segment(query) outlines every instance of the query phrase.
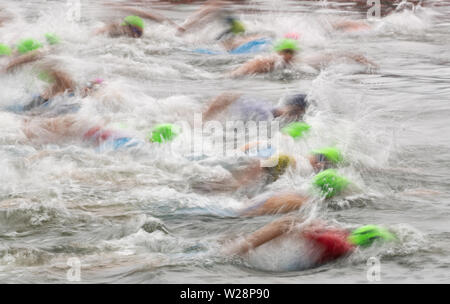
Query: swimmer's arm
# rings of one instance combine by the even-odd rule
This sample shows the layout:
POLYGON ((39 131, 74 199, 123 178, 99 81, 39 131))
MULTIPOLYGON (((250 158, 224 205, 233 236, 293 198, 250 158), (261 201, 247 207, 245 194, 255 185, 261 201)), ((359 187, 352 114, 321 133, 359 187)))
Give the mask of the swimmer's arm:
POLYGON ((160 14, 156 13, 152 13, 140 10, 134 8, 124 7, 119 8, 123 11, 130 13, 143 18, 152 20, 159 23, 167 22, 176 27, 176 29, 180 27, 174 22, 168 18, 160 14))
POLYGON ((254 59, 249 61, 245 63, 240 67, 230 73, 231 78, 232 77, 239 77, 241 76, 261 73, 266 73, 270 72, 274 69, 275 65, 275 60, 272 58, 260 58, 262 59, 257 58, 259 59, 254 59))
POLYGON ((207 121, 221 112, 237 100, 240 96, 240 94, 228 93, 222 93, 213 100, 212 101, 209 106, 207 110, 203 113, 203 120, 207 121))
POLYGON ((288 213, 289 212, 300 209, 306 202, 308 198, 293 194, 283 194, 285 195, 280 195, 269 198, 264 204, 255 210, 253 210, 243 215, 250 216, 258 216, 272 214, 288 213))
POLYGON ((260 179, 261 174, 263 169, 261 168, 260 161, 258 160, 256 161, 255 161, 249 166, 245 169, 240 171, 233 171, 232 174, 236 182, 236 187, 238 188, 254 182, 260 179))
POLYGON ((231 246, 228 250, 228 254, 244 254, 251 250, 256 248, 282 235, 291 231, 293 225, 296 221, 296 219, 291 217, 285 217, 280 219, 276 220, 252 233, 246 237, 242 240, 240 240, 231 245, 231 246))
POLYGON ((43 58, 44 54, 41 51, 37 50, 24 55, 22 55, 14 59, 6 66, 5 70, 6 72, 10 72, 19 67, 27 63, 33 62, 43 58))
POLYGON ((225 5, 225 1, 217 1, 213 0, 215 1, 208 1, 203 5, 201 9, 188 18, 183 24, 183 25, 178 28, 178 32, 179 34, 184 33, 190 30, 201 23, 207 16, 212 15, 216 13, 225 5))
POLYGON ((366 23, 362 21, 348 20, 344 20, 344 21, 333 22, 332 26, 335 30, 349 31, 370 29, 370 26, 366 23))

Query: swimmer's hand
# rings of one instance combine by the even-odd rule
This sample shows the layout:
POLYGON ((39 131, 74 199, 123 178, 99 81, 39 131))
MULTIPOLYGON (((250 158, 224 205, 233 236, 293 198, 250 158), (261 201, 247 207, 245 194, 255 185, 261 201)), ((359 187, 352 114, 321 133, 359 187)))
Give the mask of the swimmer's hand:
POLYGON ((290 216, 287 216, 280 219, 276 220, 269 224, 261 228, 249 235, 243 239, 242 238, 230 244, 228 248, 225 248, 224 252, 231 255, 234 254, 244 254, 251 250, 256 248, 280 236, 290 232, 293 230, 294 226, 298 221, 298 218, 290 216))

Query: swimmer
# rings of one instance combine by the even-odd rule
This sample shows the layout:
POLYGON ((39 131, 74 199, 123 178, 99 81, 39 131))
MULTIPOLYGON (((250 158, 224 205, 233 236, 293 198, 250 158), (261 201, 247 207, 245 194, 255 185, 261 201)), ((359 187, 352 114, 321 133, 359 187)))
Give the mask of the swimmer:
POLYGON ((252 201, 258 201, 254 205, 244 209, 239 213, 244 216, 253 216, 270 215, 284 213, 288 213, 299 209, 312 200, 314 194, 316 194, 327 199, 334 197, 341 194, 346 190, 350 183, 347 179, 337 174, 337 172, 329 169, 318 174, 313 178, 312 183, 313 188, 310 195, 302 195, 295 193, 291 193, 287 192, 274 194, 267 198, 256 198, 252 201))
POLYGON ((151 20, 158 23, 162 23, 167 22, 173 26, 178 27, 179 26, 169 19, 159 14, 155 13, 145 12, 134 8, 124 7, 119 7, 120 10, 133 14, 124 18, 123 22, 118 22, 109 24, 104 27, 99 29, 95 31, 95 35, 107 34, 109 37, 114 38, 118 37, 125 36, 133 38, 141 38, 144 33, 145 24, 142 18, 151 20))
POLYGON ((211 120, 227 110, 238 116, 237 118, 243 120, 270 120, 274 118, 283 118, 290 121, 302 119, 309 105, 306 94, 300 94, 290 95, 282 99, 279 105, 275 107, 270 106, 269 102, 259 98, 255 98, 241 94, 227 92, 219 95, 210 102, 208 107, 203 113, 203 120, 206 121, 211 120))
POLYGON ((287 238, 291 240, 297 240, 307 245, 309 249, 302 258, 309 259, 313 268, 336 260, 350 256, 357 248, 367 248, 375 243, 392 242, 397 239, 395 235, 387 229, 381 226, 371 225, 362 226, 356 229, 348 230, 340 227, 332 226, 320 221, 315 221, 311 223, 303 223, 292 217, 285 217, 275 221, 240 239, 234 241, 224 246, 223 253, 230 255, 244 255, 266 243, 276 239, 287 238))
POLYGON ((119 130, 111 129, 105 127, 105 123, 101 123, 90 121, 80 118, 72 114, 49 118, 36 117, 28 118, 24 118, 23 123, 22 130, 28 140, 35 143, 42 144, 52 144, 60 142, 70 142, 78 141, 88 145, 93 146, 101 150, 116 150, 120 148, 125 148, 137 146, 141 141, 119 130))
POLYGON ((272 72, 276 69, 284 68, 290 65, 294 62, 295 57, 300 49, 298 45, 298 41, 294 39, 289 39, 285 38, 274 47, 275 54, 269 56, 263 57, 258 57, 249 61, 245 63, 240 67, 231 72, 230 75, 232 77, 238 77, 246 75, 259 74, 272 72))
MULTIPOLYGON (((272 55, 264 57, 258 57, 247 62, 230 73, 230 77, 238 77, 246 75, 250 75, 267 73, 290 66, 296 61, 296 57, 300 49, 298 45, 298 41, 294 39, 289 39, 285 38, 278 43, 274 48, 276 53, 272 55)), ((379 66, 377 65, 362 55, 350 53, 325 53, 312 56, 304 56, 298 60, 299 62, 303 62, 316 68, 321 68, 322 66, 331 64, 331 63, 339 60, 343 60, 355 62, 359 64, 365 65, 371 68, 376 68, 379 66)))
POLYGON ((219 17, 226 8, 228 1, 214 0, 207 0, 202 6, 199 11, 198 11, 188 18, 186 20, 178 29, 178 34, 181 34, 191 30, 195 27, 197 27, 215 18, 219 17))
POLYGON ((194 180, 191 184, 193 189, 206 192, 216 191, 220 192, 241 191, 249 191, 253 193, 255 189, 259 190, 267 185, 276 181, 289 170, 296 167, 296 162, 294 158, 288 155, 281 154, 273 156, 267 160, 251 159, 233 159, 228 162, 223 160, 218 162, 215 160, 206 159, 199 161, 199 165, 214 166, 221 166, 231 174, 230 178, 221 179, 217 182, 210 179, 203 181, 194 180))
POLYGON ((77 92, 80 97, 84 98, 91 95, 99 89, 103 82, 103 79, 96 79, 87 83, 82 86, 77 86, 71 77, 66 73, 53 67, 48 65, 40 72, 39 77, 40 79, 49 83, 49 87, 46 88, 43 93, 34 96, 30 102, 24 106, 13 106, 13 111, 26 112, 35 109, 44 105, 48 105, 51 101, 53 99, 59 96, 66 94, 70 97, 74 97, 77 92))
POLYGON ((245 47, 250 48, 254 45, 261 45, 267 43, 268 39, 267 35, 254 34, 250 34, 246 33, 246 29, 242 22, 233 17, 229 16, 224 19, 229 28, 218 36, 217 40, 218 40, 227 52, 232 52, 238 53, 238 49, 244 49, 245 47))
POLYGON ((308 160, 312 167, 316 172, 329 169, 334 167, 343 162, 343 157, 341 152, 338 148, 334 147, 326 147, 312 151, 310 155, 308 156, 308 160))
MULTIPOLYGON (((54 46, 60 43, 60 38, 54 34, 50 33, 45 34, 47 46, 38 41, 34 39, 25 39, 20 41, 17 45, 15 51, 10 49, 9 53, 4 55, 14 56, 3 70, 3 72, 11 72, 17 68, 26 64, 40 60, 54 50, 53 46, 54 46)), ((2 55, 0 50, 0 56, 2 55)))

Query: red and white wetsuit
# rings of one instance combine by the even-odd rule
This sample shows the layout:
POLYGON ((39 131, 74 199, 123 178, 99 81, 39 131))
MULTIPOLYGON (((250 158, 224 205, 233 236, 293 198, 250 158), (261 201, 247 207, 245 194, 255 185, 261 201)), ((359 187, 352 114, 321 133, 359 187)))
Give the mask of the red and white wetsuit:
POLYGON ((303 237, 313 242, 317 248, 319 255, 315 258, 317 258, 316 263, 321 264, 329 262, 337 259, 343 257, 347 256, 353 252, 356 247, 348 241, 349 234, 346 230, 342 230, 334 228, 324 228, 322 229, 314 229, 303 233, 303 237))

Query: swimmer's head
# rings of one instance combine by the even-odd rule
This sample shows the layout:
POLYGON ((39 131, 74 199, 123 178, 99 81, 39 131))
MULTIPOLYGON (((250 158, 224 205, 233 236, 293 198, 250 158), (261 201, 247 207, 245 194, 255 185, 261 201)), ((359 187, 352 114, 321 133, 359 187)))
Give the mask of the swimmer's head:
POLYGON ((282 133, 290 136, 295 139, 297 139, 301 138, 308 132, 311 127, 311 126, 303 122, 294 122, 289 124, 283 128, 281 130, 282 133))
POLYGON ((17 49, 20 54, 22 54, 22 55, 27 53, 38 49, 42 47, 42 44, 39 42, 33 39, 24 39, 26 40, 21 40, 17 46, 17 49))
POLYGON ((330 198, 336 195, 341 193, 351 183, 347 179, 339 175, 336 170, 330 169, 321 172, 316 175, 313 180, 312 183, 319 191, 321 195, 327 197, 325 198, 330 198))
POLYGON ((369 246, 375 241, 392 241, 396 239, 395 235, 390 232, 385 228, 374 225, 366 225, 353 230, 348 238, 349 242, 355 245, 364 247, 369 246))
POLYGON ((0 56, 10 56, 12 53, 12 51, 10 47, 4 44, 0 44, 0 56))
POLYGON ((60 43, 60 38, 54 34, 50 33, 46 33, 45 36, 46 39, 48 44, 51 45, 55 45, 60 43))
POLYGON ((128 35, 134 38, 139 38, 143 35, 144 27, 145 27, 143 19, 137 16, 127 16, 124 20, 124 22, 120 25, 126 29, 128 35))
POLYGON ((179 127, 172 124, 162 124, 155 126, 149 134, 148 133, 147 139, 151 142, 156 142, 160 143, 167 142, 172 140, 180 134, 181 130, 179 127))
POLYGON ((285 62, 289 62, 292 60, 295 55, 300 49, 298 45, 298 41, 294 39, 292 39, 284 38, 275 45, 274 49, 278 54, 282 56, 285 62))
POLYGON ((309 104, 307 100, 307 95, 303 94, 296 94, 288 96, 282 100, 281 104, 275 108, 272 112, 275 117, 283 116, 288 118, 291 120, 297 120, 302 118, 309 104))
POLYGON ((261 162, 261 165, 272 178, 275 182, 280 176, 284 174, 289 167, 291 167, 295 168, 296 166, 296 162, 294 158, 288 155, 281 154, 272 157, 269 159, 265 161, 261 162))
POLYGON ((237 19, 233 17, 228 17, 227 16, 226 21, 230 27, 230 29, 231 33, 236 34, 240 34, 245 32, 245 27, 242 22, 237 19))
POLYGON ((229 16, 225 18, 225 21, 229 28, 220 34, 216 39, 216 40, 220 40, 225 37, 228 38, 230 34, 237 35, 244 33, 245 33, 245 27, 242 22, 235 18, 230 16, 229 16))
POLYGON ((343 159, 342 155, 339 149, 335 147, 327 147, 312 151, 309 160, 311 164, 315 171, 319 171, 328 169, 339 164, 343 159))

